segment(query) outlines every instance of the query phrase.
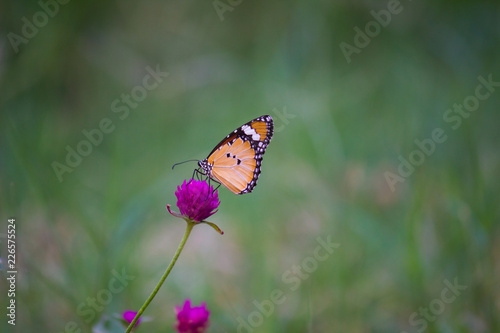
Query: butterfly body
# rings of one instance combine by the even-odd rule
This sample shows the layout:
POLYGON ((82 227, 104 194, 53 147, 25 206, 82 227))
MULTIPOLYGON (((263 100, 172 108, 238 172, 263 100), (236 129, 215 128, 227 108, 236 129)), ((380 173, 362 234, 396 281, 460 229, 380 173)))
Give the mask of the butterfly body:
POLYGON ((272 117, 268 115, 264 115, 253 120, 241 126, 226 136, 211 152, 208 157, 198 162, 199 168, 197 172, 208 177, 217 182, 222 184, 234 193, 239 194, 250 193, 256 185, 261 169, 262 158, 271 139, 274 131, 274 126, 272 117))

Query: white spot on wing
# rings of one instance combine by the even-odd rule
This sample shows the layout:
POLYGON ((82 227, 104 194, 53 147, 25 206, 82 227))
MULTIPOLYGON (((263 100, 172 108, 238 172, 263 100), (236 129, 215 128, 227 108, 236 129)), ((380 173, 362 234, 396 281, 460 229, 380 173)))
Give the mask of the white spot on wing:
POLYGON ((252 137, 252 140, 257 141, 261 140, 260 139, 260 135, 251 127, 247 125, 245 125, 241 127, 241 128, 245 134, 252 137))

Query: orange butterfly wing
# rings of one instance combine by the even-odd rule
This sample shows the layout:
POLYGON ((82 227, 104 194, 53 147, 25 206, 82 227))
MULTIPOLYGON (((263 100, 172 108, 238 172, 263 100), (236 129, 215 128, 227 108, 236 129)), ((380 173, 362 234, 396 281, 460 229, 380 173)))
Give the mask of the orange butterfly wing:
POLYGON ((219 182, 234 193, 239 194, 250 193, 256 185, 261 169, 262 157, 273 135, 273 121, 271 116, 261 116, 243 125, 231 133, 219 143, 209 155, 207 159, 201 161, 200 165, 206 175, 219 182))
POLYGON ((239 138, 238 138, 230 145, 226 144, 209 157, 209 162, 213 156, 213 163, 211 175, 235 194, 238 194, 246 189, 248 184, 253 180, 256 163, 254 150, 251 147, 250 143, 239 138))

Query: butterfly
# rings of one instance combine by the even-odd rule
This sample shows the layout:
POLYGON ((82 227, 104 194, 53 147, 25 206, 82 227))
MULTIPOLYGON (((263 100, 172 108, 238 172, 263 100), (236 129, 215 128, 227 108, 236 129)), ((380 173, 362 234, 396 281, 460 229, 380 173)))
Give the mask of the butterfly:
POLYGON ((237 195, 253 192, 252 191, 256 185, 261 172, 261 165, 263 156, 269 144, 274 132, 274 125, 272 117, 268 115, 263 115, 244 124, 229 134, 218 144, 214 148, 205 159, 198 161, 199 168, 194 171, 200 174, 208 177, 212 180, 224 186, 237 195))

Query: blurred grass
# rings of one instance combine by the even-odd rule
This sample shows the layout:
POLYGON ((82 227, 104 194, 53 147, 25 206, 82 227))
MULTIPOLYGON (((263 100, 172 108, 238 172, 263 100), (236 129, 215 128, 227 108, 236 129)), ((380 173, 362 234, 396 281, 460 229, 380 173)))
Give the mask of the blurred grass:
MULTIPOLYGON (((181 239, 184 225, 166 214, 165 203, 175 204, 174 188, 191 175, 195 163, 170 170, 173 163, 192 158, 203 158, 229 131, 260 114, 271 114, 279 128, 265 157, 259 185, 251 195, 237 196, 222 188, 220 212, 211 218, 226 232, 222 237, 204 225, 196 228, 175 268, 146 314, 154 319, 137 331, 171 331, 176 317, 172 308, 190 297, 196 305, 205 300, 211 312, 211 332, 235 332, 238 317, 246 318, 257 309, 251 302, 269 299, 274 288, 285 291, 286 298, 255 332, 416 332, 408 318, 440 297, 446 279, 468 286, 466 290, 427 326, 426 332, 499 332, 499 174, 499 94, 496 90, 456 131, 442 120, 445 111, 475 91, 478 75, 500 79, 498 5, 494 2, 402 2, 404 8, 348 65, 338 45, 343 41, 352 44, 355 26, 362 27, 371 20, 370 11, 386 8, 386 2, 326 3, 244 1, 220 20, 211 2, 68 2, 16 55, 6 37, 9 32, 20 33, 22 16, 30 17, 41 8, 35 3, 19 2, 3 4, 0 55, 0 97, 1 233, 5 233, 7 217, 16 217, 18 253, 17 324, 14 328, 1 319, 1 332, 63 332, 66 324, 72 320, 85 332, 102 316, 139 308, 163 272, 181 239), (392 193, 383 173, 397 171, 399 155, 406 157, 416 148, 414 140, 428 138, 437 126, 444 129, 449 138, 392 193), (96 128, 105 116, 117 127, 60 183, 51 166, 52 161, 64 162, 66 145, 74 148, 84 137, 81 130, 96 128), (169 77, 122 120, 111 109, 111 102, 141 83, 148 66, 170 72, 169 77), (113 271, 123 269, 136 278, 87 324, 77 307, 107 286, 113 271), (319 235, 341 244, 294 292, 281 276, 312 255, 319 235), (284 109, 295 118, 279 118, 284 109)), ((2 307, 8 303, 6 284, 0 284, 2 307)), ((6 262, 6 247, 2 244, 2 261, 6 262)))

